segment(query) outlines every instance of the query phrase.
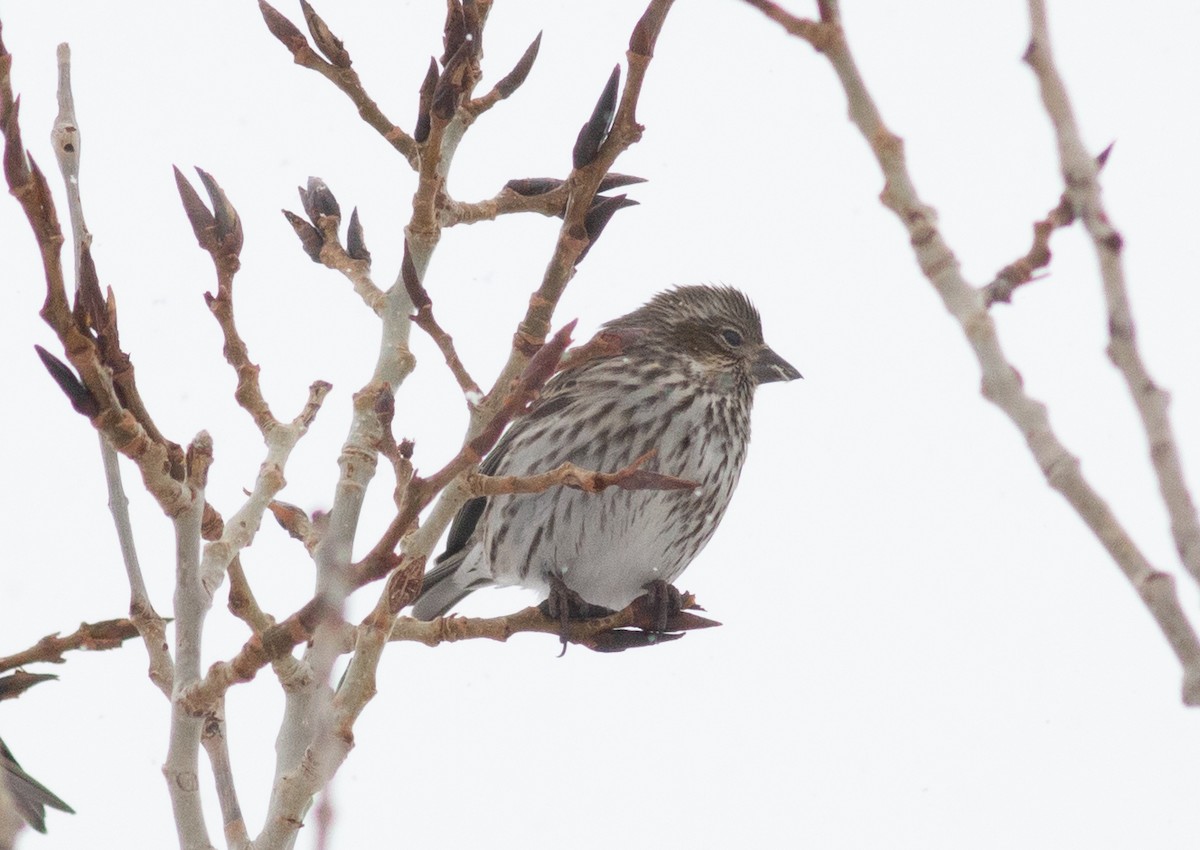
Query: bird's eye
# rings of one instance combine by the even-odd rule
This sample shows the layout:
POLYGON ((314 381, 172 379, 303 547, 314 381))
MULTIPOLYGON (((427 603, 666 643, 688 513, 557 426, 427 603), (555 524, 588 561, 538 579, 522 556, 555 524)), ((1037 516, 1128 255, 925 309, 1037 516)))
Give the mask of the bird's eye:
POLYGON ((743 337, 739 332, 731 328, 728 328, 722 331, 722 337, 728 345, 735 348, 741 346, 743 342, 743 337))

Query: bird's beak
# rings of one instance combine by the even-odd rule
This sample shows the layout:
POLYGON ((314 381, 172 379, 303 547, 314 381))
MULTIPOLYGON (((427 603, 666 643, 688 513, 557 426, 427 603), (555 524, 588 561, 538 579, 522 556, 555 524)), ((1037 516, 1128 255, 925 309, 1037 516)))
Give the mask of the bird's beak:
POLYGON ((787 362, 767 346, 763 345, 759 350, 752 365, 752 375, 757 385, 761 384, 779 381, 791 381, 802 377, 799 371, 787 362))

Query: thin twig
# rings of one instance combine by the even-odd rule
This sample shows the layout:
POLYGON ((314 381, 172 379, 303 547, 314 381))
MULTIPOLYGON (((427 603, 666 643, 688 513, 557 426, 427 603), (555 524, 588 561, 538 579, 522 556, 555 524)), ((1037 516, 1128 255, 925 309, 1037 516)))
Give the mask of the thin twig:
MULTIPOLYGON (((1150 375, 1139 350, 1121 255, 1123 240, 1106 211, 1097 176, 1100 166, 1089 154, 1082 141, 1064 83, 1054 62, 1043 0, 1029 0, 1032 35, 1026 59, 1038 79, 1042 100, 1055 128, 1062 170, 1071 202, 1091 236, 1099 261, 1107 307, 1110 336, 1108 356, 1124 377, 1146 433, 1150 459, 1158 479, 1160 491, 1171 520, 1171 531, 1182 563, 1194 579, 1200 583, 1200 520, 1183 472, 1181 459, 1168 411, 1170 393, 1158 386, 1150 375)), ((1196 699, 1200 701, 1200 677, 1193 683, 1196 699)))
POLYGON ((227 739, 225 716, 225 702, 222 698, 205 718, 201 740, 212 766, 218 801, 221 810, 226 844, 229 850, 248 850, 250 843, 236 790, 227 739))
POLYGON ((8 656, 0 657, 0 673, 35 663, 65 663, 64 653, 75 650, 100 651, 117 648, 126 641, 139 635, 138 628, 131 619, 120 618, 92 623, 83 623, 71 634, 62 637, 57 633, 45 636, 28 648, 8 656))
MULTIPOLYGON (((1068 226, 1076 220, 1075 212, 1069 190, 1063 192, 1057 205, 1044 218, 1033 225, 1034 237, 1030 248, 1025 255, 1001 269, 994 280, 982 288, 984 304, 988 307, 997 302, 1009 303, 1016 288, 1038 279, 1034 272, 1049 265, 1051 259, 1050 238, 1054 231, 1068 226)), ((1111 150, 1111 145, 1096 158, 1098 167, 1102 168, 1111 150)))
MULTIPOLYGON (((102 434, 97 434, 108 494, 108 504, 114 523, 130 590, 129 614, 137 627, 150 660, 149 677, 164 694, 169 696, 173 675, 173 662, 166 648, 165 622, 153 607, 140 568, 128 505, 129 501, 124 489, 116 452, 102 434)), ((93 238, 86 225, 81 198, 80 167, 82 136, 75 113, 71 80, 70 47, 64 43, 58 46, 58 113, 51 136, 66 191, 73 236, 76 276, 76 301, 80 298, 79 288, 85 276, 80 272, 86 261, 93 283, 95 275, 90 257, 85 257, 93 238)), ((122 358, 125 368, 121 371, 127 399, 137 398, 131 365, 127 358, 122 358)), ((110 308, 108 316, 113 326, 111 333, 115 337, 115 308, 110 308)), ((139 421, 149 422, 148 415, 139 421)))
MULTIPOLYGON (((820 0, 821 23, 799 20, 768 0, 747 0, 789 31, 809 42, 828 58, 847 95, 850 118, 873 150, 886 182, 880 200, 894 212, 908 231, 918 264, 966 335, 981 369, 983 396, 998 406, 1017 426, 1050 486, 1061 493, 1097 537, 1146 605, 1183 666, 1183 699, 1188 704, 1200 704, 1200 642, 1180 605, 1172 577, 1154 568, 1082 473, 1078 459, 1070 454, 1051 427, 1045 405, 1028 396, 1017 373, 1006 357, 980 291, 966 282, 958 262, 937 227, 934 211, 920 199, 906 166, 902 140, 886 127, 859 71, 843 32, 837 0, 820 0)), ((1083 176, 1094 176, 1095 162, 1085 153, 1076 163, 1083 163, 1083 176)), ((1069 190, 1076 176, 1068 178, 1069 190)))
POLYGON ((357 73, 347 66, 339 67, 323 59, 312 48, 303 34, 284 16, 266 2, 259 0, 260 10, 269 29, 284 45, 292 53, 295 63, 315 71, 328 79, 351 99, 356 107, 361 118, 372 127, 407 160, 414 169, 418 166, 417 146, 412 137, 387 118, 374 100, 367 94, 357 73))
POLYGON ((644 464, 657 453, 653 449, 640 456, 623 469, 613 473, 606 473, 582 468, 568 461, 547 472, 522 476, 489 476, 474 472, 466 475, 466 487, 471 496, 487 496, 507 494, 530 494, 543 492, 553 487, 561 486, 590 493, 597 493, 611 487, 627 490, 656 490, 695 489, 699 483, 643 469, 644 464))

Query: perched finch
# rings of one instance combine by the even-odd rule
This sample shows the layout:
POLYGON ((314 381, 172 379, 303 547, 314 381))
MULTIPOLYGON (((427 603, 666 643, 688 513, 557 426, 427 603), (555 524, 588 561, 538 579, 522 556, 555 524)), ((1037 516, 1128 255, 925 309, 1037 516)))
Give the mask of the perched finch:
POLYGON ((642 307, 602 326, 627 340, 620 355, 588 359, 555 375, 526 414, 515 421, 480 466, 483 473, 496 476, 521 476, 547 471, 567 461, 591 470, 616 472, 651 450, 656 453, 644 468, 697 483, 695 489, 627 490, 612 487, 594 494, 558 486, 542 493, 476 498, 465 504, 451 526, 446 549, 426 578, 412 615, 425 621, 444 614, 470 592, 487 585, 518 585, 548 593, 558 579, 587 603, 620 610, 652 585, 673 582, 711 538, 727 508, 746 456, 754 391, 759 384, 797 379, 801 374, 764 343, 759 314, 744 294, 730 287, 684 286, 660 293, 642 307))
POLYGON ((40 833, 46 833, 45 816, 46 805, 68 813, 74 813, 73 809, 24 771, 4 742, 0 739, 0 782, 5 782, 16 809, 31 828, 40 833))

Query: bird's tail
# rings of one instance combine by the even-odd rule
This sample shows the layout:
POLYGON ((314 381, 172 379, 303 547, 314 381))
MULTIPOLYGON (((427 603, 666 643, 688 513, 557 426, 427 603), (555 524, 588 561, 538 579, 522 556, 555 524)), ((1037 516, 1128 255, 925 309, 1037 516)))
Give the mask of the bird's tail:
POLYGON ((486 583, 477 581, 468 584, 464 582, 461 567, 471 547, 465 547, 455 552, 445 554, 439 559, 434 568, 425 574, 421 592, 413 606, 412 616, 419 620, 428 621, 444 615, 460 601, 474 590, 486 583))
POLYGON ((4 772, 0 777, 0 782, 6 782, 16 808, 31 828, 40 833, 46 833, 45 818, 45 807, 49 806, 67 813, 74 813, 73 809, 22 769, 4 743, 0 739, 0 768, 4 772))

